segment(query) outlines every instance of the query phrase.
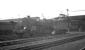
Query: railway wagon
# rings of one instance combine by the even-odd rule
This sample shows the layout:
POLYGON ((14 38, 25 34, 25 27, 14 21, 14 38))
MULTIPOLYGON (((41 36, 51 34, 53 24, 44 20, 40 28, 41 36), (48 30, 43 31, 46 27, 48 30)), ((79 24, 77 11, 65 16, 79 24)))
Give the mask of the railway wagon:
POLYGON ((14 29, 17 23, 12 21, 7 21, 5 22, 0 22, 0 41, 5 40, 12 39, 16 38, 16 36, 13 32, 14 29))

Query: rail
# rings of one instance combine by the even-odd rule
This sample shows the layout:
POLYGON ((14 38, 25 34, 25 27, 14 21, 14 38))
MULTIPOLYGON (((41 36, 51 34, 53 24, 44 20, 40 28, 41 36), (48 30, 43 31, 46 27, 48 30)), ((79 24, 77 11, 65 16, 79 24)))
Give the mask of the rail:
POLYGON ((9 45, 9 46, 2 46, 1 49, 4 49, 5 50, 6 49, 7 50, 8 49, 9 50, 9 49, 17 49, 18 48, 19 49, 28 47, 27 48, 33 49, 32 48, 37 48, 38 49, 38 48, 43 48, 44 46, 49 46, 50 43, 52 45, 53 43, 57 43, 57 44, 63 44, 63 41, 64 43, 67 43, 67 40, 68 42, 76 41, 76 40, 84 39, 85 38, 85 34, 74 34, 74 37, 73 34, 72 35, 68 35, 67 37, 66 36, 65 37, 61 37, 61 38, 50 38, 48 40, 47 39, 39 40, 38 41, 33 41, 33 42, 26 42, 26 43, 22 43, 23 44, 9 45), (77 38, 77 39, 74 38, 77 38), (69 40, 70 39, 70 40, 69 40), (52 44, 51 43, 52 43, 52 44))

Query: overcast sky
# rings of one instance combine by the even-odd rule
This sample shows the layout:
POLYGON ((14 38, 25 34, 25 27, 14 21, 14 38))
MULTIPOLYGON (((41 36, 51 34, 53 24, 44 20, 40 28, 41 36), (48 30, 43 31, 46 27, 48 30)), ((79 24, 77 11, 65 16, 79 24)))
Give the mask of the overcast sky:
POLYGON ((16 18, 27 17, 25 16, 29 15, 33 17, 34 17, 38 16, 42 18, 43 15, 45 18, 52 18, 56 17, 61 13, 65 13, 66 15, 66 9, 68 8, 69 9, 69 13, 70 15, 74 15, 85 14, 85 11, 73 12, 70 11, 83 10, 85 10, 85 6, 84 8, 85 3, 84 0, 0 0, 0 19, 16 18))

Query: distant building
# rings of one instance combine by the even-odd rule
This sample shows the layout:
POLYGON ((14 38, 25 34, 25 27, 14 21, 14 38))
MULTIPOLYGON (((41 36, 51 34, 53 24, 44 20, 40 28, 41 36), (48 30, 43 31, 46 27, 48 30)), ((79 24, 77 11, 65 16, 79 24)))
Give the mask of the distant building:
POLYGON ((73 26, 74 24, 74 28, 75 26, 77 30, 78 29, 80 31, 85 31, 85 15, 79 15, 75 16, 69 16, 69 17, 73 24, 70 24, 73 26))
POLYGON ((54 18, 55 23, 54 24, 55 27, 54 28, 58 30, 68 30, 68 27, 70 31, 85 31, 85 15, 72 16, 65 17, 67 16, 64 15, 63 17, 61 13, 61 17, 58 17, 54 18), (69 25, 68 26, 68 24, 69 24, 69 25))

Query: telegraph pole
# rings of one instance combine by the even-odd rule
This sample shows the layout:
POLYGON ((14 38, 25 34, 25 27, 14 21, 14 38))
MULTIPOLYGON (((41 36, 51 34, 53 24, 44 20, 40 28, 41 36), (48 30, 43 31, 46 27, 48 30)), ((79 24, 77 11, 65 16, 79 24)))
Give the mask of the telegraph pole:
POLYGON ((67 22, 68 29, 68 33, 70 30, 70 26, 69 28, 70 25, 69 20, 70 22, 69 15, 69 9, 66 9, 67 13, 67 18, 68 24, 67 22))
POLYGON ((67 13, 67 16, 69 16, 69 9, 66 9, 67 13))

